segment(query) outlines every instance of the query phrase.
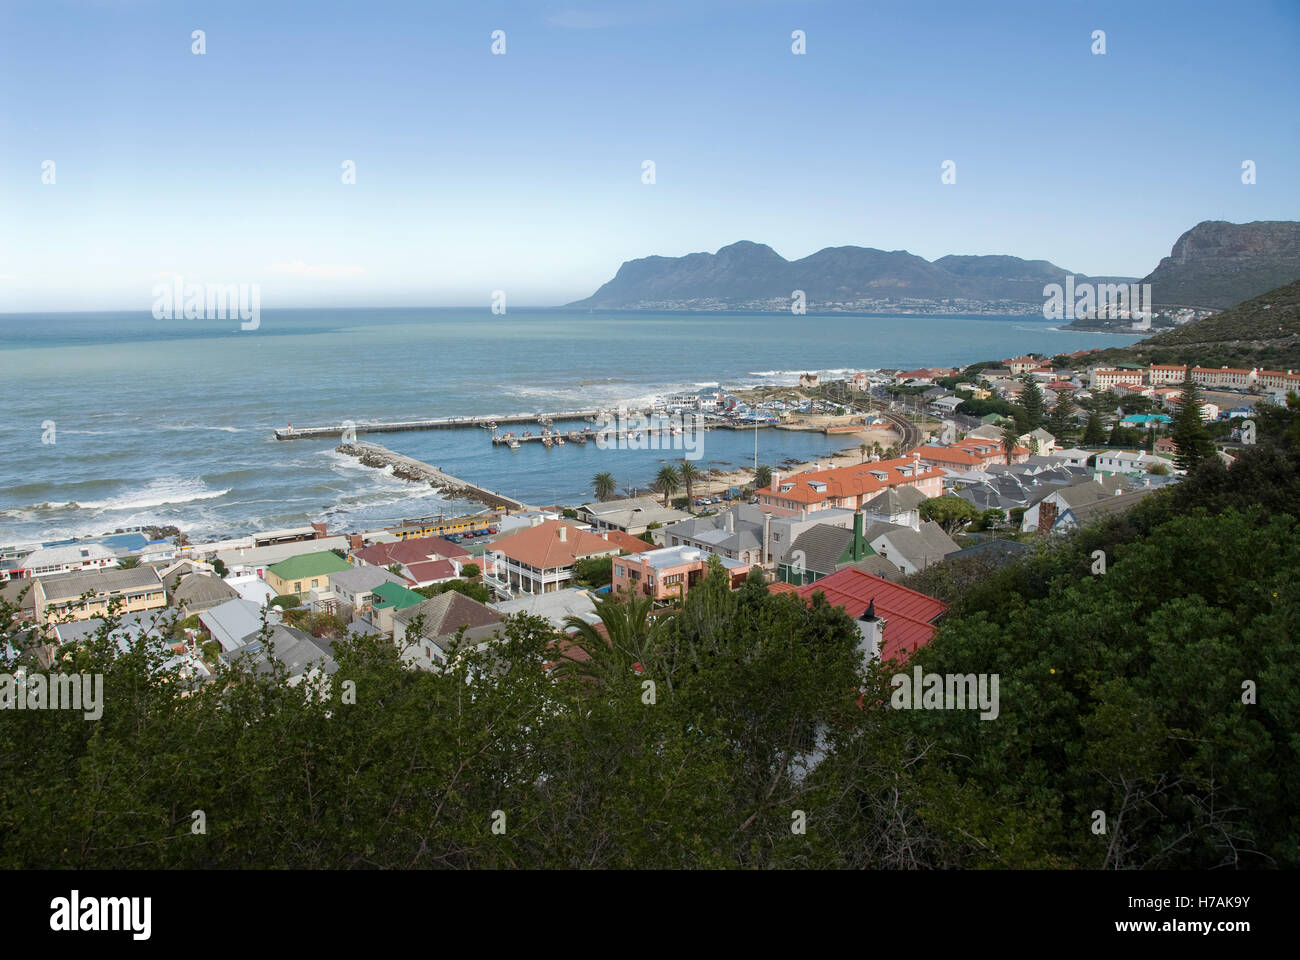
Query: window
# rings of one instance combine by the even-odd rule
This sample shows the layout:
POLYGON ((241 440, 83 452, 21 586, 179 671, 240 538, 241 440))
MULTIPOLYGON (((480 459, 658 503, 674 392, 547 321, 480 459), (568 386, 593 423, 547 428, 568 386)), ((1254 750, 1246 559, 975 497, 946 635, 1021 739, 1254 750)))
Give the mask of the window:
POLYGON ((302 582, 300 581, 295 582, 294 591, 296 593, 302 593, 302 582))

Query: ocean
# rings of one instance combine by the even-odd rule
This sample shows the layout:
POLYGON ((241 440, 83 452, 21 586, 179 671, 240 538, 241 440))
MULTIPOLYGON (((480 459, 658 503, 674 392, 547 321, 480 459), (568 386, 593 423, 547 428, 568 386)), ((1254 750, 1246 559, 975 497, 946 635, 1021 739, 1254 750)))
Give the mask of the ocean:
MULTIPOLYGON (((803 371, 831 375, 850 369, 964 364, 1030 352, 1056 353, 1135 342, 1138 337, 1059 331, 1050 322, 1021 317, 611 313, 517 308, 498 316, 485 309, 264 309, 258 330, 242 332, 238 321, 156 320, 146 312, 0 315, 0 351, 4 401, 0 438, 8 455, 0 464, 0 544, 102 534, 138 524, 176 525, 197 541, 325 520, 332 529, 362 529, 416 516, 477 510, 334 453, 335 439, 275 441, 275 427, 610 407, 682 391, 793 383, 803 371)), ((535 504, 589 500, 593 474, 609 470, 623 487, 646 486, 673 451, 599 450, 594 446, 494 448, 485 429, 361 435, 472 482, 535 504)), ((758 434, 760 464, 827 456, 846 441, 810 433, 764 430, 758 434)), ((741 466, 752 462, 754 435, 746 432, 709 431, 698 468, 741 466)))

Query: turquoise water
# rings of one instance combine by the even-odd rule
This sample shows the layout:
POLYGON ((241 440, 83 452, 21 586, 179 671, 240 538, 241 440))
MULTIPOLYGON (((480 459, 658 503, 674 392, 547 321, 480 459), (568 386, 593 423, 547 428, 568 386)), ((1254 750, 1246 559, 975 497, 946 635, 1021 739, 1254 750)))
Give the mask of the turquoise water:
MULTIPOLYGON (((248 531, 325 520, 334 528, 360 528, 449 508, 427 488, 400 481, 334 453, 332 440, 274 441, 274 427, 607 407, 683 390, 794 382, 799 373, 878 367, 961 364, 1033 351, 1054 353, 1134 342, 1138 337, 1062 332, 1035 318, 814 316, 716 314, 586 313, 557 310, 513 310, 506 317, 469 309, 263 310, 259 330, 242 332, 237 321, 158 321, 147 313, 43 314, 0 316, 0 357, 5 411, 0 431, 8 457, 0 467, 0 543, 93 534, 140 523, 175 524, 196 537, 239 535, 248 531)), ((376 435, 371 439, 464 478, 533 503, 586 499, 593 474, 608 469, 623 486, 647 485, 669 452, 527 445, 518 451, 491 447, 483 429, 376 435)), ((759 433, 760 463, 825 456, 844 440, 768 429, 759 433)), ((706 435, 700 467, 750 463, 754 435, 714 430, 706 435)))

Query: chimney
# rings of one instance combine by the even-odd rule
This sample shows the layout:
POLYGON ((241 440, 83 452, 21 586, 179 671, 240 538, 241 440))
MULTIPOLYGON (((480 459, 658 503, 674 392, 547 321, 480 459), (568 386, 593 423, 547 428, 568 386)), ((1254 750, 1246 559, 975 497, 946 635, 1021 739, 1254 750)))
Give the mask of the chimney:
POLYGON ((779 491, 781 475, 773 471, 772 476, 771 491, 775 492, 779 491))
POLYGON ((327 534, 327 524, 323 523, 311 523, 311 526, 316 533, 316 539, 326 538, 327 534))
POLYGON ((560 524, 558 530, 558 537, 561 542, 567 542, 567 525, 563 524, 560 524))
POLYGON ((352 534, 349 538, 349 545, 351 550, 359 550, 363 548, 363 537, 359 534, 352 534))
MULTIPOLYGON (((856 562, 862 558, 864 513, 860 510, 854 512, 853 523, 853 538, 851 552, 852 559, 856 562)), ((869 606, 868 610, 874 615, 874 600, 869 606)))
POLYGON ((762 563, 766 566, 769 562, 769 551, 770 533, 771 515, 764 511, 763 528, 762 563))
POLYGON ((734 532, 734 510, 729 510, 725 515, 725 530, 729 533, 734 532))
POLYGON ((868 663, 879 659, 883 643, 883 635, 887 622, 876 615, 873 598, 869 603, 863 615, 857 620, 856 625, 860 639, 858 647, 864 658, 864 662, 868 663))

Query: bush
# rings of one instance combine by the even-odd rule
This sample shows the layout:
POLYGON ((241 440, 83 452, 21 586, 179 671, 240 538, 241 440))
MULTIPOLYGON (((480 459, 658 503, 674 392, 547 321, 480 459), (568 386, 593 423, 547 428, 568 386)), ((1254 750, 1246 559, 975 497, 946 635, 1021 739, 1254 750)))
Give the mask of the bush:
POLYGON ((274 597, 271 602, 271 606, 279 606, 284 609, 290 609, 301 606, 301 602, 298 596, 294 594, 287 594, 274 597))

